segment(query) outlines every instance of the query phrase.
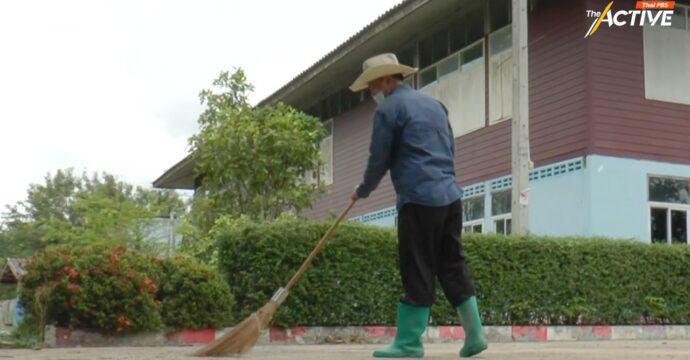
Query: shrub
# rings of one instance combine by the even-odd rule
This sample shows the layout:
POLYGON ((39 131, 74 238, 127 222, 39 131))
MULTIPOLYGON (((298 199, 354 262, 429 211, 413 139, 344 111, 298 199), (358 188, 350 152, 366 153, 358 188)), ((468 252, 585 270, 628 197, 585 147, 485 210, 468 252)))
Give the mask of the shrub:
POLYGON ((199 265, 190 259, 177 256, 174 258, 161 261, 163 278, 159 296, 162 302, 161 313, 165 326, 173 329, 190 328, 204 328, 213 327, 218 328, 228 325, 232 320, 232 312, 234 301, 227 284, 217 271, 207 266, 199 265))
MULTIPOLYGON (((486 324, 501 325, 520 324, 635 324, 655 322, 690 324, 690 248, 683 246, 650 245, 630 241, 595 239, 553 239, 541 237, 468 234, 464 236, 464 246, 475 283, 482 317, 486 324)), ((317 258, 275 317, 274 324, 285 326, 304 325, 352 325, 395 324, 396 304, 402 294, 397 259, 396 236, 393 230, 345 222, 336 232, 323 252, 317 258)), ((242 222, 231 222, 217 232, 220 266, 236 299, 235 311, 238 318, 243 318, 269 300, 274 291, 288 281, 330 225, 330 222, 310 222, 283 220, 273 224, 242 222)), ((432 309, 433 322, 439 324, 458 323, 458 316, 445 299, 439 287, 437 304, 432 309)))
POLYGON ((94 329, 107 333, 123 333, 158 329, 165 325, 171 329, 219 327, 230 323, 233 300, 226 283, 219 274, 208 267, 197 265, 193 260, 179 257, 164 260, 146 257, 120 246, 96 245, 84 247, 61 246, 39 252, 31 260, 27 267, 28 273, 23 279, 22 298, 32 320, 39 325, 50 323, 65 327, 94 329))
POLYGON ((85 247, 62 246, 40 252, 32 258, 27 268, 28 273, 23 279, 22 298, 28 310, 41 322, 41 309, 45 309, 45 321, 49 323, 53 322, 60 326, 97 329, 109 333, 118 333, 161 328, 162 322, 155 299, 158 288, 156 281, 160 278, 160 270, 154 263, 132 251, 120 246, 96 245, 85 247), (49 296, 42 296, 47 292, 49 296), (43 297, 45 303, 41 304, 43 297))

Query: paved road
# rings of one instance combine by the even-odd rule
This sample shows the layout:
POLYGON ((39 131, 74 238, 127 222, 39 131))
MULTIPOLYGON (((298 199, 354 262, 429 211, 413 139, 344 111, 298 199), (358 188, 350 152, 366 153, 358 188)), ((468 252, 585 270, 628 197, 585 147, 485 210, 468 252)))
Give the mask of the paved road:
MULTIPOLYGON (((690 341, 607 341, 603 342, 559 342, 537 343, 500 343, 490 344, 490 349, 481 354, 477 359, 542 360, 626 360, 670 359, 685 360, 690 359, 690 341)), ((134 347, 124 348, 85 348, 26 350, 14 350, 0 349, 0 360, 8 359, 55 360, 92 360, 195 359, 191 355, 195 348, 189 347, 134 347)), ((371 345, 274 345, 257 347, 242 358, 249 360, 345 360, 372 359, 371 352, 381 346, 371 345)), ((426 359, 433 360, 458 359, 459 344, 431 344, 426 346, 426 359)))

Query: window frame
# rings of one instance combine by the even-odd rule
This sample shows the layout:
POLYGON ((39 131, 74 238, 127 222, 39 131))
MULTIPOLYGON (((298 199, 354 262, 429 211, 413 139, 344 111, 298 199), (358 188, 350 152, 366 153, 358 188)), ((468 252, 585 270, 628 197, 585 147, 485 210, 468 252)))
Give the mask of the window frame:
POLYGON ((690 181, 690 178, 679 176, 656 174, 648 174, 646 184, 647 214, 647 225, 648 243, 653 244, 652 233, 652 214, 651 216, 652 209, 666 209, 666 227, 667 225, 666 242, 668 245, 672 244, 671 217, 671 211, 686 211, 686 242, 690 247, 690 204, 684 204, 650 200, 650 183, 652 178, 658 178, 685 181, 690 181))
POLYGON ((646 198, 648 202, 652 202, 656 203, 673 205, 690 206, 690 204, 677 203, 669 202, 662 201, 650 200, 650 183, 652 178, 657 178, 689 182, 690 184, 690 178, 679 176, 674 176, 654 174, 647 174, 646 191, 646 198))
POLYGON ((476 59, 464 64, 462 62, 462 54, 474 47, 481 47, 482 53, 481 59, 486 59, 486 53, 484 43, 486 38, 481 38, 467 45, 461 49, 423 68, 418 71, 419 83, 419 90, 438 81, 442 77, 450 73, 443 74, 445 75, 439 77, 438 65, 445 62, 455 56, 458 64, 457 70, 453 70, 462 72, 470 69, 475 66, 478 61, 476 59), (422 83, 422 76, 434 68, 435 79, 427 83, 422 83))
MULTIPOLYGON (((480 226, 480 231, 477 233, 484 233, 485 228, 484 224, 484 220, 486 215, 486 208, 484 205, 482 208, 482 216, 476 219, 465 221, 464 218, 464 205, 467 201, 476 200, 481 200, 483 205, 485 200, 485 194, 483 193, 464 198, 463 197, 461 201, 463 205, 462 212, 461 217, 462 215, 462 232, 467 232, 466 230, 467 228, 474 229, 475 226, 480 226)), ((475 233, 474 230, 470 232, 475 233)))
POLYGON ((479 220, 476 220, 468 222, 463 224, 462 233, 477 233, 481 234, 484 233, 485 228, 483 223, 483 219, 479 220), (475 232, 473 228, 477 226, 481 227, 479 232, 475 232), (467 231, 468 227, 471 231, 467 231))
POLYGON ((651 225, 652 218, 651 213, 652 209, 662 209, 666 210, 666 244, 670 245, 672 244, 671 217, 671 211, 684 211, 686 214, 686 245, 690 245, 690 205, 660 202, 652 201, 648 201, 647 214, 648 222, 647 220, 648 230, 648 240, 651 245, 653 243, 652 234, 652 223, 651 225))
POLYGON ((491 219, 493 227, 493 233, 499 234, 496 229, 496 222, 499 221, 503 221, 504 223, 504 232, 500 234, 507 235, 513 234, 512 233, 512 213, 505 213, 507 214, 496 215, 491 217, 491 219), (507 227, 507 221, 510 220, 511 222, 511 231, 508 233, 506 233, 505 230, 507 227))

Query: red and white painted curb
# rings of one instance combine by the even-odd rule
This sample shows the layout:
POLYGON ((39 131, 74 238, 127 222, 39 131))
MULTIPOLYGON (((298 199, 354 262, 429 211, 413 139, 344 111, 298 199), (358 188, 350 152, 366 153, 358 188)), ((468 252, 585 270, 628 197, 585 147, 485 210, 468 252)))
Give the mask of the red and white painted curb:
MULTIPOLYGON (((657 340, 690 340, 690 325, 644 325, 642 326, 484 326, 485 338, 490 342, 556 341, 657 340)), ((232 328, 218 330, 210 329, 184 330, 172 333, 155 332, 116 336, 109 336, 86 330, 77 330, 48 326, 46 330, 46 344, 55 347, 101 346, 153 346, 203 344, 210 343, 224 334, 232 328)), ((258 342, 259 345, 292 344, 362 343, 366 344, 391 343, 395 337, 397 328, 382 326, 352 326, 348 327, 294 327, 285 329, 274 327, 263 333, 258 342)), ((432 326, 427 328, 423 335, 423 342, 428 343, 437 343, 461 341, 466 337, 462 326, 432 326)))

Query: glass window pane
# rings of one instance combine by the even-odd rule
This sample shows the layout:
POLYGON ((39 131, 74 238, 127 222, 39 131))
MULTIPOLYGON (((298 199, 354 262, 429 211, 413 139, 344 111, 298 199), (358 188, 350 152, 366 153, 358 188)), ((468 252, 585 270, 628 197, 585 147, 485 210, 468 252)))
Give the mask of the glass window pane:
POLYGON ((420 73, 419 78, 419 87, 421 88, 435 81, 436 81, 436 67, 432 67, 420 73))
POLYGON ((492 194, 492 215, 494 216, 498 215, 507 214, 511 212, 511 196, 512 198, 511 190, 507 190, 505 191, 497 192, 492 194))
POLYGON ((652 243, 667 243, 667 209, 663 208, 652 208, 650 220, 651 224, 651 239, 652 243))
POLYGON ((462 201, 463 209, 463 222, 481 219, 484 217, 484 197, 473 197, 475 198, 466 199, 462 201))
POLYGON ((473 228, 473 232, 476 233, 482 233, 482 225, 480 224, 476 225, 474 225, 473 228))
POLYGON ((512 48, 512 27, 507 27, 491 34, 489 48, 490 46, 490 54, 493 55, 500 53, 504 51, 512 48))
POLYGON ((480 42, 466 49, 461 52, 461 63, 464 68, 470 64, 475 61, 480 61, 483 57, 483 44, 484 43, 480 42))
POLYGON ((674 8, 674 13, 672 17, 672 27, 685 30, 686 26, 687 18, 685 13, 686 9, 682 7, 676 6, 675 10, 674 8))
POLYGON ((690 180, 685 180, 669 178, 654 177, 650 177, 649 182, 649 200, 652 201, 664 202, 682 204, 690 204, 690 180))
POLYGON ((448 59, 444 60, 437 65, 438 76, 439 78, 445 75, 454 71, 458 70, 459 66, 459 61, 457 55, 455 56, 449 57, 448 59))
POLYGON ((511 219, 507 219, 506 222, 506 235, 510 235, 512 232, 512 223, 511 219))
POLYGON ((687 211, 679 211, 671 210, 671 237, 672 243, 678 243, 687 244, 687 211))
POLYGON ((496 233, 501 234, 505 234, 505 223, 503 219, 499 220, 497 220, 494 222, 496 231, 496 233))
POLYGON ((491 29, 492 31, 500 28, 511 23, 512 11, 511 0, 491 0, 490 5, 490 9, 491 29))

